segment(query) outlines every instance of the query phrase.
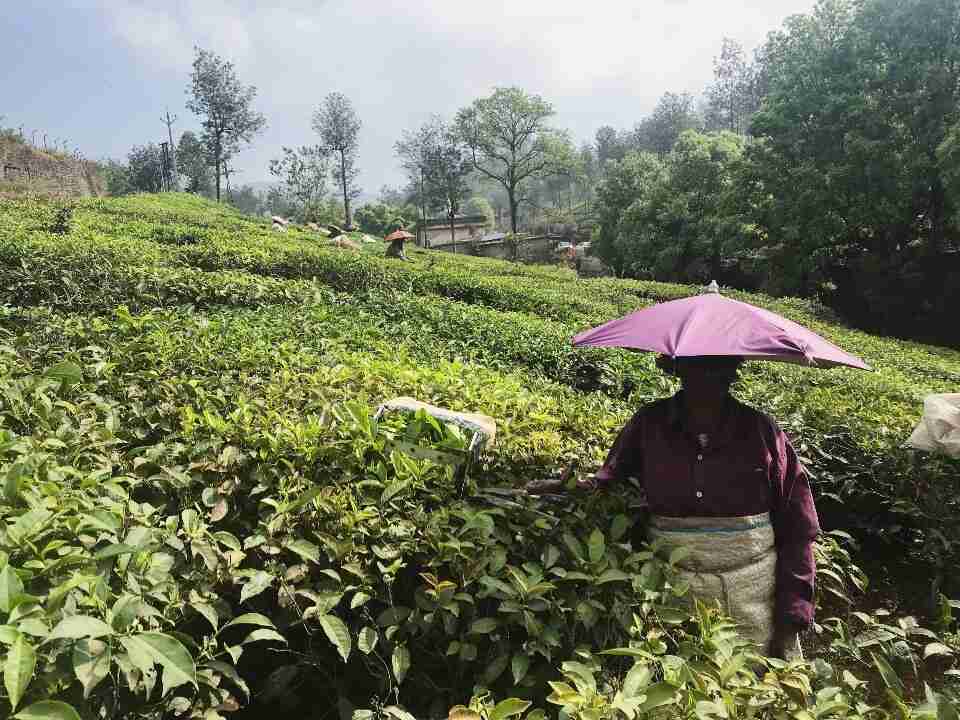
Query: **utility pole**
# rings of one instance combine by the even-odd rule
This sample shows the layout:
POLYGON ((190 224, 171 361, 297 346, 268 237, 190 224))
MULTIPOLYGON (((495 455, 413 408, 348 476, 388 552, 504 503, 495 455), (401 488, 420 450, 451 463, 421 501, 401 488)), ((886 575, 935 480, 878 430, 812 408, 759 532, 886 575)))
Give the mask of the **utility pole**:
POLYGON ((175 148, 172 135, 172 125, 177 120, 177 116, 171 117, 168 108, 165 115, 161 120, 167 125, 170 151, 170 169, 172 189, 179 189, 179 185, 177 175, 175 148))
POLYGON ((171 160, 169 147, 167 142, 160 143, 162 153, 161 166, 161 190, 169 192, 173 189, 172 186, 171 160))

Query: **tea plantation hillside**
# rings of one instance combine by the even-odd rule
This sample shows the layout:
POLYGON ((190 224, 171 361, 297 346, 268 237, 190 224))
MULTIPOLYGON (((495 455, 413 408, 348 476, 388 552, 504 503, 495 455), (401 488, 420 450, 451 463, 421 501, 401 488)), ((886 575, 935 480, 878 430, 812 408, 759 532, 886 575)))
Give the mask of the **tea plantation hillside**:
POLYGON ((642 544, 630 510, 630 490, 549 501, 489 492, 549 475, 572 459, 592 470, 633 408, 675 389, 646 354, 570 348, 572 333, 650 303, 692 294, 696 288, 614 279, 579 280, 570 271, 419 251, 407 262, 384 258, 380 243, 355 251, 331 247, 306 231, 273 232, 268 225, 189 195, 80 200, 71 207, 33 200, 0 200, 0 663, 4 678, 0 715, 23 718, 442 717, 503 718, 957 718, 960 643, 952 610, 960 606, 958 463, 903 449, 927 393, 960 390, 960 352, 853 332, 812 303, 731 293, 802 322, 873 365, 873 373, 754 363, 746 366, 736 394, 779 419, 811 470, 826 533, 816 547, 820 569, 818 627, 805 641, 813 662, 788 664, 753 656, 716 609, 686 607, 682 588, 671 583, 673 558, 642 544), (463 446, 463 434, 420 418, 371 420, 379 402, 400 395, 496 418, 499 433, 461 497, 450 468, 391 451, 386 440, 398 434, 424 446, 463 446))

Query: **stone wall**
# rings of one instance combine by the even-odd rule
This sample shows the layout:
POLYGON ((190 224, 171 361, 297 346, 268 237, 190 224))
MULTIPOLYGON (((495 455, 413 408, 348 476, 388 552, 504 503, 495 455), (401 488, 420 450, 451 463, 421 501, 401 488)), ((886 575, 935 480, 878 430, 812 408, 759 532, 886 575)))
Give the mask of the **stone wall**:
MULTIPOLYGON (((456 252, 463 254, 468 254, 477 256, 534 263, 552 263, 558 261, 555 252, 558 239, 548 236, 521 239, 518 244, 515 258, 512 246, 504 240, 495 240, 483 242, 462 243, 458 242, 456 252)), ((454 248, 449 242, 443 245, 433 245, 433 249, 449 252, 453 252, 454 248)))
MULTIPOLYGON (((435 247, 439 245, 446 245, 451 243, 450 229, 449 226, 429 226, 424 230, 426 238, 426 247, 435 247)), ((470 225, 454 224, 454 236, 458 245, 470 241, 478 239, 483 233, 483 227, 478 225, 470 225)))
POLYGON ((67 156, 39 151, 24 143, 5 139, 0 141, 0 189, 76 197, 99 196, 104 194, 104 189, 93 164, 67 156))

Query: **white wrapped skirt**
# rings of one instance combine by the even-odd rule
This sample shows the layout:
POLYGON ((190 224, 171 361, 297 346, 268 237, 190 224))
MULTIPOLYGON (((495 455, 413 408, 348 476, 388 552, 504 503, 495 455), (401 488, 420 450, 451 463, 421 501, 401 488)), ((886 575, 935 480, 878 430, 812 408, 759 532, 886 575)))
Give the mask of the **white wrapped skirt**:
MULTIPOLYGON (((723 610, 738 623, 740 634, 755 644, 758 651, 767 653, 775 628, 776 580, 777 557, 774 533, 769 512, 741 517, 669 517, 653 515, 649 530, 651 540, 661 539, 668 549, 686 545, 689 552, 677 565, 681 578, 689 583, 690 596, 708 604, 719 602, 723 610)), ((786 648, 787 660, 802 656, 798 638, 786 648)))

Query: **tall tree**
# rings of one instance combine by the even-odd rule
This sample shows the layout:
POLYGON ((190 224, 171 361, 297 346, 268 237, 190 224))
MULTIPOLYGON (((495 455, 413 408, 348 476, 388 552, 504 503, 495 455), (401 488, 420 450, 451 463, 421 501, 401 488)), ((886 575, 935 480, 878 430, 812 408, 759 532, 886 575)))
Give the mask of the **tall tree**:
POLYGON ((205 145, 192 131, 186 131, 181 134, 176 150, 178 174, 183 183, 183 188, 186 192, 209 196, 213 195, 213 179, 205 145))
POLYGON ((435 204, 447 213, 453 248, 456 253, 455 219, 460 213, 463 203, 471 192, 467 180, 474 168, 470 151, 454 127, 441 123, 433 137, 433 145, 427 150, 426 179, 431 188, 435 204))
MULTIPOLYGON (((652 152, 629 153, 622 161, 613 161, 609 163, 603 179, 597 189, 596 215, 599 225, 599 234, 594 246, 594 251, 602 260, 619 274, 637 274, 637 269, 633 266, 637 254, 632 244, 644 240, 635 234, 621 232, 625 212, 635 204, 645 208, 653 205, 649 199, 664 181, 665 171, 664 165, 652 152)), ((635 215, 633 219, 634 229, 639 224, 635 215)))
POLYGON ((610 126, 602 126, 597 131, 595 137, 597 160, 602 169, 611 160, 622 160, 628 150, 627 144, 621 134, 617 130, 610 126))
POLYGON ((585 211, 589 212, 593 200, 595 196, 597 184, 599 182, 601 169, 594 148, 585 142, 580 148, 579 156, 577 184, 581 202, 583 203, 585 211))
POLYGON ((555 133, 546 123, 555 112, 550 104, 538 96, 529 94, 519 88, 497 88, 491 96, 475 100, 471 105, 459 111, 456 121, 459 133, 470 150, 473 165, 481 174, 502 186, 507 194, 512 232, 516 233, 518 228, 518 207, 524 199, 525 186, 530 180, 549 174, 551 165, 550 142, 555 133))
POLYGON ((134 146, 128 155, 128 175, 131 192, 139 192, 155 193, 163 191, 163 158, 161 149, 155 143, 150 143, 144 146, 134 146))
POLYGON ((324 147, 317 145, 297 148, 282 147, 282 157, 270 161, 269 172, 281 182, 280 189, 288 198, 293 206, 298 208, 298 213, 304 220, 311 219, 311 211, 325 195, 327 191, 326 184, 330 168, 329 161, 329 154, 324 147))
POLYGON ((443 126, 443 120, 438 116, 434 115, 419 128, 413 131, 404 131, 401 138, 395 145, 395 152, 408 176, 415 200, 421 213, 421 229, 425 230, 428 207, 432 204, 430 187, 426 184, 431 150, 437 143, 437 138, 443 126))
POLYGON ((812 251, 831 246, 848 246, 889 259, 917 239, 936 251, 943 248, 949 211, 944 181, 945 167, 936 155, 960 117, 960 4, 957 0, 926 0, 907 4, 886 0, 854 2, 821 2, 811 16, 794 17, 770 41, 771 90, 763 111, 754 120, 754 130, 765 142, 755 153, 769 173, 765 181, 776 202, 770 217, 788 233, 800 259, 813 260, 812 251))
POLYGON ((707 89, 708 106, 705 120, 708 130, 726 130, 740 134, 745 132, 745 120, 750 82, 749 75, 749 68, 745 60, 742 46, 734 40, 725 37, 722 41, 721 51, 719 57, 714 58, 714 81, 707 89))
POLYGON ((214 165, 216 185, 216 200, 220 202, 221 178, 224 161, 231 158, 243 143, 248 143, 267 125, 264 116, 252 108, 257 91, 254 86, 245 86, 240 82, 232 63, 209 51, 196 47, 190 86, 187 91, 190 96, 187 102, 187 108, 200 117, 203 129, 201 138, 214 165))
POLYGON ((666 92, 660 99, 652 114, 641 122, 634 131, 634 144, 638 149, 654 152, 662 159, 670 150, 683 131, 697 128, 699 121, 694 108, 694 99, 691 95, 666 92))
POLYGON ((249 185, 243 185, 229 195, 227 202, 235 207, 243 213, 248 215, 259 216, 266 210, 266 198, 259 192, 249 185))
POLYGON ((359 172, 357 165, 359 145, 359 132, 361 123, 349 99, 341 93, 331 93, 326 96, 313 118, 313 129, 320 134, 322 146, 335 157, 334 178, 340 187, 343 199, 345 223, 348 229, 352 227, 352 218, 350 208, 350 201, 359 195, 359 188, 355 185, 359 172))

